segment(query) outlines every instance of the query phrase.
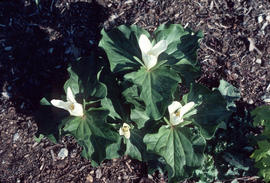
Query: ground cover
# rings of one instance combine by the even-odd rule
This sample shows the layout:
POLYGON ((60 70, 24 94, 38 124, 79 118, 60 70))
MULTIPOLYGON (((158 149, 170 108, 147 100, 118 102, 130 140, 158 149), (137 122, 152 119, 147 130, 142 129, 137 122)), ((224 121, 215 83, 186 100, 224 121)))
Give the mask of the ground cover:
MULTIPOLYGON (((270 70, 270 40, 270 3, 266 1, 247 1, 243 0, 235 1, 207 0, 185 1, 171 0, 165 1, 107 0, 94 2, 90 0, 80 1, 65 0, 41 2, 38 6, 33 1, 20 0, 12 2, 6 1, 0 2, 0 35, 1 39, 0 70, 1 75, 0 82, 1 93, 0 114, 0 131, 1 137, 0 158, 1 162, 0 171, 0 182, 123 182, 166 182, 166 175, 158 173, 148 176, 146 164, 125 157, 105 162, 99 167, 93 168, 88 161, 80 157, 81 148, 77 144, 73 138, 67 137, 61 139, 61 144, 54 144, 46 139, 37 144, 33 137, 37 130, 37 126, 33 116, 37 109, 40 98, 50 92, 60 92, 63 85, 68 76, 66 70, 68 63, 78 57, 89 56, 90 52, 95 49, 101 36, 100 31, 103 27, 108 30, 118 25, 125 24, 136 24, 152 32, 159 25, 166 22, 179 23, 196 31, 200 30, 204 32, 198 55, 198 59, 201 65, 202 75, 197 81, 211 88, 218 86, 220 79, 224 79, 239 89, 241 93, 241 99, 237 103, 237 115, 242 118, 233 117, 228 131, 218 131, 217 137, 221 140, 231 143, 237 139, 238 143, 231 145, 228 150, 222 144, 209 146, 209 153, 214 152, 217 159, 233 167, 223 166, 218 168, 223 176, 225 180, 232 181, 232 177, 238 177, 238 181, 260 182, 252 170, 247 172, 250 162, 246 161, 248 154, 243 147, 249 147, 245 137, 250 134, 259 132, 251 128, 249 116, 246 111, 265 103, 265 99, 269 96, 270 70), (68 157, 62 160, 57 156, 61 148, 67 148, 69 153, 68 157), (244 139, 238 138, 238 132, 235 127, 241 127, 246 129, 240 133, 244 139), (232 165, 228 164, 233 160, 239 164, 232 165), (230 171, 240 172, 234 176, 230 171), (241 157, 237 161, 235 157, 241 157), (236 154, 240 156, 231 156, 236 154)), ((214 140, 211 144, 217 144, 214 140)))

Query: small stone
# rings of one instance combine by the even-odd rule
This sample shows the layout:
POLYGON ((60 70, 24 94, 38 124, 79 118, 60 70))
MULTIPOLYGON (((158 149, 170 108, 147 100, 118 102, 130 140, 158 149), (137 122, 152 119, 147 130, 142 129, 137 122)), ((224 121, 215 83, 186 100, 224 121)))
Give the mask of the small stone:
POLYGON ((251 99, 249 99, 248 102, 250 104, 254 104, 254 101, 251 99))
POLYGON ((24 108, 25 104, 23 101, 20 107, 22 110, 24 108))
POLYGON ((51 48, 47 51, 51 54, 52 54, 54 50, 54 48, 51 48))
POLYGON ((266 15, 266 19, 269 23, 270 21, 270 15, 268 15, 267 17, 266 15))
POLYGON ((66 148, 62 148, 59 152, 58 154, 58 158, 62 160, 66 158, 68 155, 68 150, 66 148))
POLYGON ((103 176, 102 175, 101 169, 97 169, 95 173, 96 173, 96 178, 99 179, 103 176))
POLYGON ((132 0, 128 0, 123 3, 125 4, 130 4, 134 2, 132 0))
POLYGON ((266 89, 266 92, 270 92, 270 84, 269 84, 266 89))
POLYGON ((261 64, 262 62, 262 61, 259 57, 257 60, 256 58, 256 63, 261 64))
POLYGON ((89 40, 90 45, 93 45, 95 43, 91 40, 89 40))
POLYGON ((89 174, 86 178, 86 183, 92 183, 94 180, 92 176, 90 175, 89 174))
POLYGON ((270 93, 266 93, 265 95, 261 97, 262 100, 267 103, 270 103, 270 93))
POLYGON ((1 93, 4 98, 6 99, 10 99, 11 95, 7 92, 3 92, 1 93))
POLYGON ((262 23, 263 22, 263 18, 261 14, 258 18, 258 23, 262 23))
POLYGON ((249 47, 249 51, 252 52, 256 47, 255 48, 255 43, 253 39, 252 38, 248 38, 249 43, 250 43, 249 47))
POLYGON ((6 51, 11 51, 12 49, 12 47, 10 46, 8 46, 3 49, 6 51))
POLYGON ((13 143, 17 141, 20 137, 21 136, 17 133, 15 133, 13 137, 13 143))

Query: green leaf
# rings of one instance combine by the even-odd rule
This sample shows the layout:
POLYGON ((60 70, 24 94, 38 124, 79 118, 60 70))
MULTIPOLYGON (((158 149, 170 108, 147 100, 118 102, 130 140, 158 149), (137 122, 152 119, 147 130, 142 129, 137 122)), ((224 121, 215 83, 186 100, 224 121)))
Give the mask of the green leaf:
POLYGON ((103 30, 101 31, 102 37, 101 42, 100 40, 99 46, 104 49, 110 62, 110 67, 112 72, 128 71, 133 70, 137 70, 139 69, 141 65, 134 57, 141 58, 141 52, 138 43, 139 35, 144 34, 150 37, 148 32, 142 29, 137 26, 133 25, 129 27, 124 25, 122 25, 118 27, 109 31, 110 32, 106 32, 103 30))
POLYGON ((129 118, 129 112, 130 114, 129 108, 130 107, 125 104, 125 100, 124 98, 121 94, 124 89, 123 88, 118 81, 118 79, 117 74, 112 73, 108 68, 104 67, 101 73, 100 74, 100 81, 107 85, 108 86, 107 91, 107 96, 103 99, 101 100, 101 104, 102 106, 110 111, 109 116, 113 119, 111 120, 116 121, 120 119, 126 122, 129 118))
POLYGON ((126 140, 126 150, 125 154, 130 156, 131 158, 136 159, 142 161, 143 159, 143 154, 146 150, 146 147, 144 143, 143 142, 143 135, 140 131, 135 129, 132 129, 130 130, 131 134, 130 139, 126 140))
POLYGON ((231 112, 227 110, 226 105, 227 107, 227 104, 225 100, 219 91, 217 90, 212 91, 207 88, 203 86, 198 84, 193 84, 195 85, 192 85, 189 93, 183 96, 183 99, 185 103, 193 101, 193 102, 198 103, 202 103, 195 109, 197 109, 197 113, 193 116, 194 123, 200 127, 201 134, 206 138, 209 139, 213 136, 218 127, 222 126, 227 121, 231 114, 231 112))
POLYGON ((258 149, 254 151, 254 152, 251 156, 251 158, 255 159, 255 167, 259 169, 258 175, 262 177, 263 177, 266 182, 270 182, 270 144, 268 140, 264 140, 262 141, 258 141, 258 149))
POLYGON ((220 80, 220 84, 218 88, 219 92, 220 92, 227 102, 227 109, 230 110, 235 111, 236 106, 234 102, 235 101, 239 99, 240 99, 241 96, 239 90, 235 87, 233 86, 229 83, 224 80, 220 80))
POLYGON ((204 157, 203 152, 204 152, 205 144, 206 143, 203 137, 199 135, 197 135, 188 128, 186 127, 181 128, 171 127, 162 126, 156 134, 148 134, 144 137, 144 141, 146 144, 148 151, 153 152, 163 157, 168 165, 167 170, 169 174, 170 181, 172 182, 181 180, 192 175, 192 171, 193 171, 195 167, 199 167, 202 165, 204 157))
POLYGON ((200 178, 199 179, 198 183, 205 183, 214 182, 218 177, 218 171, 214 164, 215 163, 213 157, 207 154, 203 165, 201 168, 195 170, 195 174, 196 178, 200 178))
POLYGON ((79 99, 78 103, 82 103, 82 100, 85 100, 86 102, 90 102, 98 101, 105 97, 107 93, 106 86, 102 83, 98 81, 97 76, 99 69, 96 63, 95 56, 92 54, 90 57, 81 59, 78 61, 72 62, 70 68, 69 66, 68 70, 70 77, 66 82, 64 86, 65 92, 69 86, 72 90, 77 99, 78 97, 79 99))
POLYGON ((51 105, 51 104, 46 98, 42 98, 40 102, 41 106, 40 104, 39 108, 35 114, 35 120, 37 123, 38 128, 38 132, 35 135, 39 138, 36 138, 37 141, 41 140, 43 137, 47 137, 50 140, 56 144, 59 138, 59 133, 58 126, 61 120, 67 116, 68 115, 69 115, 67 111, 57 108, 51 105))
POLYGON ((168 44, 168 48, 164 53, 160 55, 160 60, 167 60, 170 65, 179 73, 187 85, 189 87, 189 83, 193 82, 196 78, 200 76, 200 71, 199 66, 197 60, 197 56, 196 52, 199 47, 199 41, 203 36, 202 32, 193 33, 193 32, 189 30, 185 30, 180 24, 162 24, 156 29, 154 33, 155 41, 157 42, 161 40, 166 40, 168 44))
POLYGON ((254 126, 260 126, 258 125, 265 126, 269 126, 270 128, 270 106, 262 106, 258 107, 251 112, 251 114, 254 118, 254 123, 253 121, 254 126))
POLYGON ((145 113, 146 112, 139 109, 135 108, 136 109, 132 109, 131 112, 130 117, 132 121, 136 122, 137 126, 139 129, 144 127, 145 123, 150 119, 148 115, 145 113))
POLYGON ((68 119, 65 123, 63 130, 65 132, 72 135, 77 139, 79 144, 83 146, 83 150, 82 154, 84 157, 92 159, 96 163, 98 164, 106 158, 106 147, 118 141, 119 136, 117 132, 112 129, 111 126, 106 123, 106 119, 109 112, 101 108, 90 108, 83 117, 72 117, 68 119))
MULTIPOLYGON (((144 108, 147 115, 156 120, 162 117, 168 105, 172 102, 174 93, 177 85, 181 80, 180 75, 185 79, 186 83, 192 82, 197 77, 199 72, 196 57, 196 51, 198 47, 198 42, 202 35, 201 33, 193 33, 188 30, 184 30, 182 26, 177 24, 165 24, 158 27, 151 38, 148 32, 134 25, 129 27, 122 25, 110 31, 106 32, 102 30, 102 38, 99 44, 99 46, 105 50, 110 64, 111 71, 115 73, 119 73, 133 85, 137 85, 139 93, 139 100, 144 102, 144 106, 139 106, 140 110, 144 108), (142 67, 142 61, 141 51, 138 44, 138 39, 142 34, 146 35, 152 42, 154 44, 161 40, 165 40, 168 44, 168 49, 158 57, 157 65, 149 71, 144 67, 142 67)), ((137 109, 138 102, 137 98, 132 100, 129 96, 129 100, 137 109)), ((124 82, 121 77, 119 77, 119 82, 124 82)), ((141 125, 144 122, 140 121, 141 125)))
POLYGON ((180 82, 180 78, 178 76, 173 70, 165 66, 161 66, 149 72, 144 68, 141 68, 140 70, 125 75, 125 78, 134 82, 140 89, 140 98, 144 101, 147 115, 152 118, 156 120, 160 119, 163 115, 168 106, 173 99, 173 95, 178 85, 178 82, 180 82))

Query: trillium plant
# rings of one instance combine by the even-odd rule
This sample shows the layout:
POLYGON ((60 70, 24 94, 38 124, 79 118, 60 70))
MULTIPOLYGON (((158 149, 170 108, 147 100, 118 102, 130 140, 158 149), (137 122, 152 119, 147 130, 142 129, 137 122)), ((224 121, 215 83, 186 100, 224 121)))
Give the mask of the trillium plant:
POLYGON ((54 94, 41 100, 41 107, 37 117, 41 125, 38 133, 49 138, 55 142, 62 136, 72 135, 83 148, 82 156, 91 160, 92 165, 97 165, 105 159, 117 158, 125 155, 138 160, 146 162, 149 166, 149 171, 162 170, 168 172, 169 182, 174 182, 191 176, 196 169, 204 165, 204 153, 206 141, 212 138, 217 128, 225 128, 227 120, 232 112, 233 100, 229 92, 233 87, 224 81, 220 81, 220 86, 211 90, 195 82, 196 78, 201 74, 197 61, 196 54, 199 40, 203 37, 201 32, 194 33, 178 24, 165 24, 159 26, 154 32, 150 33, 136 25, 128 26, 122 25, 109 31, 101 30, 102 37, 99 43, 99 47, 94 54, 86 58, 81 58, 71 63, 68 71, 70 76, 64 86, 65 95, 61 96, 54 94), (183 94, 182 87, 187 88, 190 92, 183 94))
POLYGON ((61 100, 57 100, 55 99, 51 100, 51 104, 56 107, 61 108, 68 111, 69 112, 71 116, 83 116, 83 108, 82 104, 77 103, 70 87, 68 87, 67 90, 67 101, 65 102, 61 100))

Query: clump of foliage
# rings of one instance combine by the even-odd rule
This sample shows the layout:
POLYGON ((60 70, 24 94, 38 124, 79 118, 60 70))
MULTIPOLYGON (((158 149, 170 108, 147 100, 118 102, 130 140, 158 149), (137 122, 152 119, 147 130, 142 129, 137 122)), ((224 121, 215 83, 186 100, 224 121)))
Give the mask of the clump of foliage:
POLYGON ((160 26, 151 34, 137 26, 120 26, 107 32, 102 30, 102 38, 99 45, 105 52, 108 57, 102 57, 94 54, 88 58, 84 58, 74 62, 68 69, 70 77, 65 84, 66 99, 60 96, 56 96, 42 99, 42 106, 38 118, 46 128, 40 128, 39 133, 46 136, 55 141, 62 135, 71 135, 75 137, 79 144, 83 147, 82 156, 91 159, 92 165, 97 165, 105 159, 111 159, 126 155, 141 161, 151 162, 151 170, 162 168, 168 172, 170 182, 182 180, 191 176, 197 169, 203 165, 206 158, 204 154, 207 140, 211 140, 219 127, 225 128, 234 106, 234 100, 238 99, 238 94, 232 86, 224 81, 220 82, 219 88, 211 90, 193 81, 200 75, 196 51, 198 47, 198 41, 203 37, 201 32, 195 33, 177 24, 165 24, 160 26), (179 83, 189 88, 189 92, 183 96, 179 95, 179 83))
POLYGON ((255 159, 255 167, 259 169, 258 175, 262 177, 263 177, 266 182, 270 182, 270 106, 260 106, 253 110, 251 113, 254 118, 254 123, 253 121, 254 126, 259 127, 264 127, 263 132, 259 135, 256 138, 257 143, 258 147, 257 148, 251 156, 251 158, 255 159))

